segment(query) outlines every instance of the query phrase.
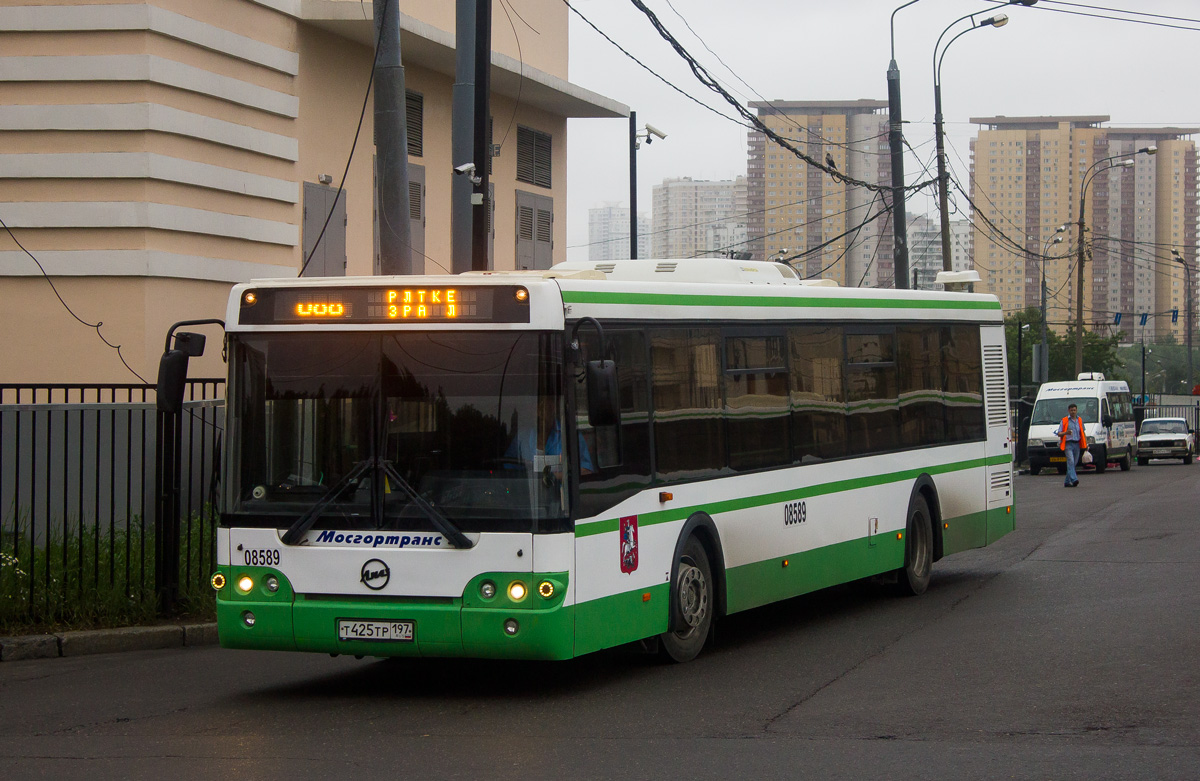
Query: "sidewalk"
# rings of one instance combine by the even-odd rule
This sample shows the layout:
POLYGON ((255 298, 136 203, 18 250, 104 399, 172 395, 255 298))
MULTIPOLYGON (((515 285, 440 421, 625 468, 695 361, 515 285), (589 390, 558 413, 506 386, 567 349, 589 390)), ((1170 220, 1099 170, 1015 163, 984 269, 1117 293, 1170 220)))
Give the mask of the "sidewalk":
POLYGON ((47 658, 67 657, 94 654, 191 646, 212 645, 217 643, 217 624, 211 623, 168 624, 111 629, 69 631, 53 634, 0 638, 0 662, 47 658))

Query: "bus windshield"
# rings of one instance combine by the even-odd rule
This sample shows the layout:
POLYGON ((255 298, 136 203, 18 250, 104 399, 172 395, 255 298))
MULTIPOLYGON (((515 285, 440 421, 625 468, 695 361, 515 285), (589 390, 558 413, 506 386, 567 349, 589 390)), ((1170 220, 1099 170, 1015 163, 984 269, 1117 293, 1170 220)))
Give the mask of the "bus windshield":
POLYGON ((361 529, 438 530, 432 515, 439 513, 460 531, 533 531, 554 527, 567 517, 568 454, 562 451, 559 424, 564 418, 560 335, 504 332, 231 334, 230 452, 227 524, 287 527, 318 510, 312 529, 361 529), (411 492, 437 510, 433 514, 411 492))
POLYGON ((1072 404, 1078 405, 1078 414, 1084 423, 1094 423, 1098 421, 1098 399, 1094 397, 1063 397, 1039 399, 1035 404, 1030 423, 1032 425, 1058 425, 1067 414, 1068 407, 1072 404))

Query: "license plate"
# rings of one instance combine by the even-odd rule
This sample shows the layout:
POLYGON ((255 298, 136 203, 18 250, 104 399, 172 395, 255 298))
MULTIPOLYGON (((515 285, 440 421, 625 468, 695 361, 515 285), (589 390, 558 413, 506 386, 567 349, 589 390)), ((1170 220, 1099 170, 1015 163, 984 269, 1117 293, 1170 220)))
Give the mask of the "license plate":
POLYGON ((385 621, 351 620, 339 619, 338 624, 338 639, 342 641, 353 640, 395 642, 413 642, 415 633, 415 621, 385 621))
POLYGON ((1063 457, 1049 457, 1049 461, 1053 463, 1056 462, 1061 462, 1065 463, 1066 459, 1064 455, 1063 457))

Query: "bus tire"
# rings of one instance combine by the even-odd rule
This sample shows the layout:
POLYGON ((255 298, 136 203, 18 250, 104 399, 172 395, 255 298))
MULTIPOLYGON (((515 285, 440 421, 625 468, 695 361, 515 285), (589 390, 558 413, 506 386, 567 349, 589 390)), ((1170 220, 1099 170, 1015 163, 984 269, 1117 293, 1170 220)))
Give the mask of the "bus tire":
POLYGON ((1103 473, 1107 467, 1107 452, 1105 446, 1099 445, 1093 448, 1093 462, 1096 473, 1103 473))
POLYGON ((901 594, 909 596, 918 596, 924 593, 929 586, 933 557, 933 537, 931 517, 927 501, 922 495, 918 494, 911 501, 906 524, 904 566, 897 572, 898 578, 897 586, 901 594))
POLYGON ((707 640, 712 623, 715 605, 713 581, 708 555, 699 540, 693 535, 686 542, 675 565, 670 592, 673 626, 660 636, 662 652, 671 660, 680 663, 692 660, 699 654, 707 640))

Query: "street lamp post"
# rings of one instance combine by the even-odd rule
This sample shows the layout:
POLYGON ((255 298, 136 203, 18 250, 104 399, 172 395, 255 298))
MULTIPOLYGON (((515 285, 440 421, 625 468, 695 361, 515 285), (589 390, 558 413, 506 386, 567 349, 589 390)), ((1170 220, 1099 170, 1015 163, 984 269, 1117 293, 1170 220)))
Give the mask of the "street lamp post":
POLYGON ((1018 342, 1017 369, 1017 393, 1016 398, 1019 399, 1023 398, 1023 355, 1022 340, 1023 332, 1030 328, 1030 324, 1026 323, 1019 325, 1017 332, 1018 342))
POLYGON ((949 178, 944 143, 944 129, 941 94, 940 70, 946 51, 959 38, 969 32, 984 27, 1002 27, 1008 23, 1009 17, 1001 12, 976 23, 973 17, 984 12, 980 11, 959 18, 945 28, 935 44, 933 59, 935 111, 935 131, 939 189, 939 205, 941 216, 942 266, 944 271, 952 271, 951 244, 948 205, 948 182, 949 178), (944 36, 953 26, 966 19, 972 20, 972 26, 960 32, 948 41, 939 53, 939 47, 944 36))
POLYGON ((1192 291, 1192 270, 1178 250, 1172 248, 1171 252, 1175 260, 1184 267, 1185 275, 1185 291, 1187 306, 1187 311, 1185 319, 1185 324, 1187 329, 1186 348, 1188 352, 1188 378, 1187 382, 1189 395, 1194 387, 1192 342, 1193 334, 1193 316, 1195 308, 1192 291))
POLYGON ((1133 157, 1139 154, 1153 155, 1157 151, 1156 147, 1143 147, 1135 152, 1112 156, 1093 162, 1081 177, 1081 189, 1078 220, 1077 253, 1077 284, 1075 329, 1075 372, 1077 377, 1083 370, 1083 315, 1085 244, 1085 207, 1087 187, 1099 173, 1117 167, 1126 168, 1134 165, 1133 157))
MULTIPOLYGON (((889 126, 889 148, 891 172, 892 218, 894 241, 894 276, 896 288, 900 288, 907 284, 907 278, 909 257, 908 252, 904 190, 903 143, 900 80, 900 74, 895 56, 895 44, 894 25, 896 13, 914 4, 920 0, 909 0, 893 10, 889 23, 891 60, 887 71, 889 126)), ((1008 0, 1007 5, 1034 6, 1038 0, 1008 0)), ((952 269, 944 263, 944 270, 952 269)), ((912 287, 916 288, 915 276, 912 287)))
POLYGON ((1048 382, 1048 343, 1046 266, 1049 260, 1049 247, 1063 242, 1063 236, 1059 235, 1067 230, 1068 225, 1064 224, 1056 228, 1055 233, 1051 235, 1043 245, 1043 249, 1041 261, 1041 294, 1040 298, 1041 328, 1040 354, 1035 356, 1033 371, 1033 381, 1038 382, 1048 382))

